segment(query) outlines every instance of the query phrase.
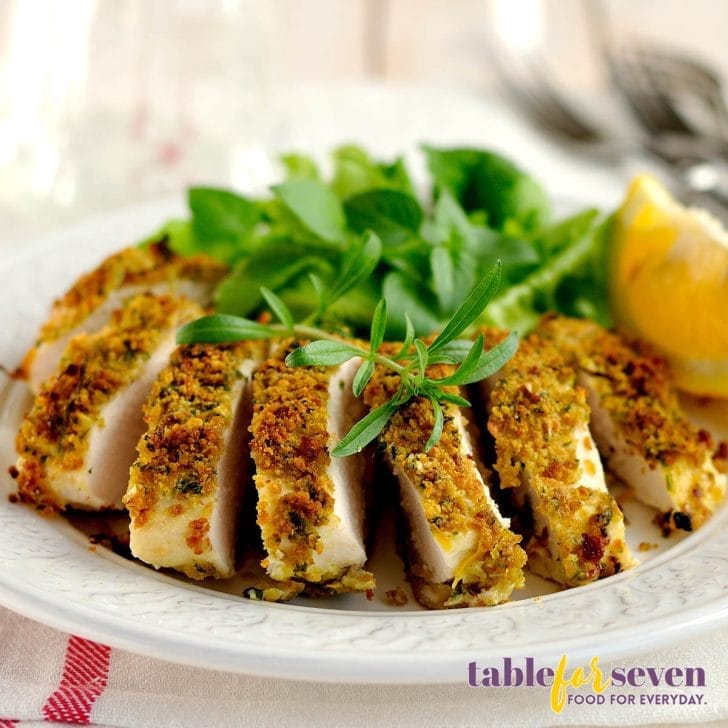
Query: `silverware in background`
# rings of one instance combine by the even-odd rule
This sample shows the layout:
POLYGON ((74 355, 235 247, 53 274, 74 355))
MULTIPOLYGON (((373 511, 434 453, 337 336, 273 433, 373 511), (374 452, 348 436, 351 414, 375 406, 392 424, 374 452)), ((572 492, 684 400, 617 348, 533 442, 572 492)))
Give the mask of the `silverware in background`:
POLYGON ((647 129, 658 133, 671 132, 693 135, 700 134, 728 140, 728 114, 721 80, 717 73, 706 65, 692 58, 643 45, 621 46, 619 52, 607 53, 607 60, 611 67, 615 83, 620 84, 626 99, 647 129), (701 114, 697 119, 690 121, 691 112, 701 114), (685 100, 694 102, 683 109, 685 100))
POLYGON ((630 112, 639 129, 612 131, 594 122, 565 97, 548 76, 536 55, 516 57, 501 46, 493 55, 493 67, 512 101, 539 128, 581 153, 606 162, 619 162, 643 153, 659 162, 672 181, 676 194, 690 203, 706 207, 728 223, 728 109, 724 100, 720 79, 712 70, 694 59, 648 46, 604 45, 600 50, 614 88, 630 112))
POLYGON ((644 143, 647 150, 670 166, 685 188, 682 192, 711 207, 715 202, 723 208, 728 206, 728 111, 723 98, 720 80, 708 67, 690 58, 684 58, 655 49, 633 47, 607 53, 607 58, 614 84, 646 133, 644 143), (700 121, 690 119, 679 104, 688 101, 688 111, 698 112, 700 121))

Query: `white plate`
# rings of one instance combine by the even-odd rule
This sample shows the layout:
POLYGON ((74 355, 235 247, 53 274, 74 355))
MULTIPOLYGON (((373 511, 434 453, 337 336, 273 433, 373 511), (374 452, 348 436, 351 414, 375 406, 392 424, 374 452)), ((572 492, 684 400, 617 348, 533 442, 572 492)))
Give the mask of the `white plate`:
MULTIPOLYGON (((533 598, 528 595, 554 589, 539 579, 530 579, 526 597, 495 608, 434 612, 388 607, 380 595, 369 604, 360 596, 322 602, 299 601, 295 604, 261 604, 167 576, 125 560, 102 548, 90 550, 88 541, 62 519, 45 519, 3 497, 0 501, 0 604, 55 627, 133 651, 200 666, 279 677, 368 682, 459 682, 465 680, 468 661, 530 656, 549 663, 565 652, 575 661, 597 655, 604 660, 640 652, 705 630, 728 618, 728 508, 723 507, 703 529, 685 538, 664 540, 650 520, 651 512, 632 501, 626 503, 629 539, 634 550, 641 541, 660 544, 654 551, 635 552, 644 562, 631 571, 585 587, 533 598)), ((31 343, 53 297, 62 292, 75 277, 125 242, 131 243, 147 235, 167 217, 181 213, 179 205, 168 202, 97 218, 0 263, 0 362, 12 368, 31 343)), ((17 385, 5 387, 0 434, 1 490, 14 487, 5 470, 13 461, 13 439, 19 411, 17 385)), ((726 407, 697 407, 697 414, 707 420, 728 422, 726 407)), ((401 570, 390 553, 390 570, 380 578, 386 588, 401 579, 401 570)))

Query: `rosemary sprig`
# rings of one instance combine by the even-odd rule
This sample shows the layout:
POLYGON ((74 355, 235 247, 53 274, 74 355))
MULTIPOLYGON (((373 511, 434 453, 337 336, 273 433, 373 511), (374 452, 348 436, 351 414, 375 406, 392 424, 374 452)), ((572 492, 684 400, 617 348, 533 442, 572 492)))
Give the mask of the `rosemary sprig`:
POLYGON ((516 351, 518 338, 514 332, 491 350, 484 351, 484 338, 481 333, 474 342, 457 338, 472 325, 498 291, 501 275, 500 261, 472 291, 437 336, 429 344, 414 335, 414 328, 408 318, 405 340, 396 355, 387 356, 379 352, 387 326, 387 306, 385 298, 379 301, 372 318, 368 349, 316 325, 324 317, 328 307, 361 280, 363 269, 371 271, 382 247, 370 236, 328 293, 323 292, 313 314, 297 323, 285 303, 275 293, 263 287, 261 292, 270 309, 280 323, 264 324, 230 315, 218 314, 201 318, 182 327, 176 336, 179 344, 200 342, 217 343, 259 338, 294 337, 312 342, 296 349, 285 358, 287 366, 336 366, 358 356, 362 360, 352 384, 354 396, 360 396, 379 364, 393 371, 400 377, 400 384, 394 397, 370 412, 352 427, 332 451, 333 456, 342 457, 359 452, 379 434, 397 409, 415 397, 426 397, 432 403, 434 427, 425 447, 427 452, 439 441, 443 426, 443 404, 470 405, 468 401, 447 389, 453 386, 464 386, 486 378, 500 369, 516 351), (427 376, 428 367, 438 363, 459 365, 451 375, 438 379, 427 376))

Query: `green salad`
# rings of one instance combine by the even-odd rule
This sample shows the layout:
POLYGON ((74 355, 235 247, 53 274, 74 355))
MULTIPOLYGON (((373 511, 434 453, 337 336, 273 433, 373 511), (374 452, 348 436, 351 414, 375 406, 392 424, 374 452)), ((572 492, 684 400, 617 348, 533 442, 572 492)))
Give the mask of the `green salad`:
POLYGON ((388 162, 373 159, 362 147, 348 145, 334 150, 332 175, 325 177, 312 159, 299 153, 282 156, 286 178, 261 197, 247 197, 225 189, 194 187, 188 191, 190 218, 170 221, 149 240, 166 236, 171 249, 183 255, 206 253, 232 266, 230 274, 220 283, 215 296, 217 312, 254 319, 269 307, 260 289, 272 291, 298 321, 306 319, 343 277, 357 282, 326 307, 326 327, 367 335, 379 300, 387 300, 386 338, 404 339, 410 318, 418 337, 441 329, 497 262, 502 260, 502 280, 497 294, 476 322, 527 332, 545 311, 589 317, 608 325, 604 254, 611 220, 595 209, 586 209, 558 220, 543 184, 502 156, 489 150, 422 147, 430 174, 424 187, 415 185, 402 157, 388 162))

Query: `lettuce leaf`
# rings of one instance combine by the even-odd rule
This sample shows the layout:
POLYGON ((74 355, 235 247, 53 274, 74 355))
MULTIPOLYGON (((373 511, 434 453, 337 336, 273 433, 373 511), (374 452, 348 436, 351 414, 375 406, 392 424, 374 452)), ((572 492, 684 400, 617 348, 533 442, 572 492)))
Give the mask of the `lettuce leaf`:
POLYGON ((142 245, 164 239, 173 251, 186 256, 204 252, 232 266, 230 274, 218 285, 215 300, 219 312, 255 317, 267 307, 259 289, 265 285, 298 314, 315 314, 318 297, 323 301, 345 271, 357 246, 374 233, 381 241, 381 254, 367 270, 368 280, 360 280, 327 310, 327 323, 365 337, 378 299, 385 296, 389 310, 388 337, 404 336, 407 313, 420 336, 440 328, 499 259, 503 265, 501 290, 480 321, 526 333, 547 310, 609 322, 606 288, 606 251, 610 224, 593 208, 554 222, 550 202, 541 184, 502 155, 485 149, 423 147, 432 185, 432 199, 425 203, 415 192, 404 160, 379 161, 359 146, 347 145, 333 151, 333 173, 327 177, 309 156, 295 152, 281 157, 287 179, 271 188, 271 194, 252 197, 213 187, 192 187, 188 194, 190 218, 170 220, 142 245))
POLYGON ((606 284, 606 270, 605 259, 612 218, 601 218, 597 210, 587 210, 571 217, 546 231, 541 240, 551 239, 554 251, 535 270, 520 281, 504 289, 490 304, 480 319, 480 323, 516 330, 523 334, 532 329, 542 314, 548 311, 555 311, 568 315, 584 315, 587 311, 604 324, 609 325, 606 284))
POLYGON ((543 187, 532 177, 521 170, 513 163, 495 152, 473 149, 441 149, 425 146, 424 150, 437 195, 443 190, 449 191, 461 204, 466 212, 482 211, 486 216, 488 224, 496 230, 504 230, 508 224, 524 232, 530 232, 542 228, 551 218, 551 206, 543 187))

